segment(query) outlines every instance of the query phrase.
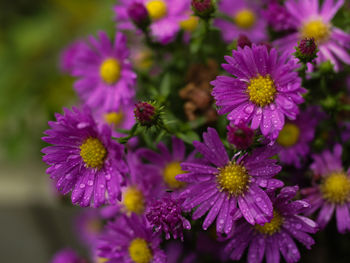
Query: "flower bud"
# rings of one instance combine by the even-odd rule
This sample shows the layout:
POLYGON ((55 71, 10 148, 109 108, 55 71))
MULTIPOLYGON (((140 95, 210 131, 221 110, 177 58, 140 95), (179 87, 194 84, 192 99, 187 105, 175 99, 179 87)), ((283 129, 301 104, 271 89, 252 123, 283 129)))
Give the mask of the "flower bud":
POLYGON ((247 36, 243 34, 239 34, 237 41, 237 46, 243 48, 246 46, 250 47, 252 46, 252 42, 250 40, 247 36))
POLYGON ((253 142, 254 135, 254 131, 249 127, 244 124, 239 124, 235 126, 228 125, 227 128, 228 132, 227 135, 227 139, 229 143, 234 145, 237 149, 247 149, 253 142))
POLYGON ((317 57, 317 53, 318 51, 317 46, 313 38, 306 38, 301 40, 296 48, 295 56, 302 62, 305 63, 311 62, 317 57))
POLYGON ((204 19, 209 19, 211 16, 216 10, 216 4, 214 0, 192 0, 191 3, 192 9, 195 14, 196 15, 204 19))
POLYGON ((135 117, 137 122, 143 126, 151 127, 152 126, 159 124, 160 119, 160 115, 159 110, 154 103, 150 102, 138 102, 138 103, 134 105, 136 106, 134 110, 135 117))
POLYGON ((130 4, 127 10, 128 14, 130 18, 136 26, 142 30, 144 30, 148 27, 150 23, 150 19, 149 14, 146 8, 143 4, 138 2, 133 2, 135 3, 130 4))

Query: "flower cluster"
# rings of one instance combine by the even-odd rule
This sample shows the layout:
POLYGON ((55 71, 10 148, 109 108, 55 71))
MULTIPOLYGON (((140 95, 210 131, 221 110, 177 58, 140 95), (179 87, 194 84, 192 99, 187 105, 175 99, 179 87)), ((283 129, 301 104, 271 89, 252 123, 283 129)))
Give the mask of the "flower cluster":
MULTIPOLYGON (((350 63, 350 35, 341 29, 346 27, 333 18, 344 4, 344 0, 288 0, 284 1, 224 0, 120 0, 114 7, 116 27, 113 39, 104 32, 73 42, 61 55, 61 69, 75 78, 74 87, 80 100, 80 105, 56 114, 42 140, 49 144, 43 150, 43 161, 49 166, 47 171, 61 195, 70 195, 72 203, 86 209, 75 225, 83 242, 88 248, 93 262, 149 263, 182 262, 224 262, 228 260, 241 260, 246 250, 248 263, 279 263, 282 257, 289 263, 298 262, 302 257, 295 240, 309 249, 319 243, 310 236, 330 224, 334 212, 339 233, 350 231, 350 204, 349 143, 349 88, 345 77, 350 63), (225 61, 220 72, 218 64, 225 61)), ((66 249, 57 254, 52 262, 86 262, 73 251, 66 249)), ((350 15, 350 11, 340 10, 344 14, 350 15)))

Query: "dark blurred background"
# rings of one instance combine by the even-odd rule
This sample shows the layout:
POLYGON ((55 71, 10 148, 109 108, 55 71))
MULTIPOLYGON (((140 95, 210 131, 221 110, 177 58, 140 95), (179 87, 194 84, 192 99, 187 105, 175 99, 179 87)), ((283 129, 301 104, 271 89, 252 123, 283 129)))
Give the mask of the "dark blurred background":
POLYGON ((70 106, 77 100, 72 87, 73 79, 59 72, 59 54, 66 45, 78 38, 97 33, 98 29, 114 30, 112 5, 117 1, 106 0, 0 0, 0 248, 1 262, 16 263, 47 263, 57 250, 67 245, 80 250, 71 225, 72 216, 76 213, 76 209, 70 205, 62 205, 62 201, 56 197, 48 177, 45 173, 46 166, 41 162, 40 150, 44 145, 40 139, 47 128, 47 121, 53 118, 54 112, 61 112, 63 106, 70 106))

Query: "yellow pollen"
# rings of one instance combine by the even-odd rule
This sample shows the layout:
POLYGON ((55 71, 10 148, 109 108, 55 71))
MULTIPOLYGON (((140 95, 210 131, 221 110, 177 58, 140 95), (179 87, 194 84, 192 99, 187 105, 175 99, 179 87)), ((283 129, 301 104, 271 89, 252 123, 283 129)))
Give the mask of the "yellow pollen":
POLYGON ((268 235, 272 235, 279 231, 282 225, 284 220, 282 216, 277 212, 274 209, 273 213, 273 217, 271 221, 272 222, 266 223, 263 225, 256 224, 255 226, 254 226, 256 230, 262 234, 268 235))
POLYGON ((258 75, 257 77, 250 79, 250 82, 248 87, 247 88, 247 93, 249 94, 250 100, 251 101, 258 106, 263 107, 267 105, 268 105, 274 101, 276 93, 277 92, 273 81, 269 75, 264 76, 258 75))
POLYGON ((120 63, 117 59, 111 58, 107 58, 109 59, 104 60, 101 65, 100 68, 100 75, 104 82, 111 85, 112 84, 116 83, 119 79, 121 74, 121 67, 120 63))
POLYGON ((111 125, 112 124, 116 126, 122 122, 124 117, 124 115, 122 111, 118 111, 120 112, 112 112, 104 114, 104 118, 105 122, 111 125))
POLYGON ((339 172, 337 173, 333 173, 324 180, 320 187, 323 198, 330 202, 334 203, 341 204, 345 202, 350 201, 350 180, 348 176, 344 173, 343 172, 339 172))
POLYGON ((148 11, 149 15, 152 20, 158 20, 164 17, 167 13, 167 7, 166 3, 162 0, 151 0, 146 3, 146 8, 148 11))
POLYGON ((255 24, 256 18, 255 13, 248 9, 243 9, 235 14, 233 19, 236 25, 241 28, 244 29, 249 29, 255 24))
POLYGON ((141 191, 134 187, 130 187, 124 192, 123 197, 123 203, 128 212, 133 212, 137 214, 139 214, 143 213, 144 209, 144 197, 141 191))
POLYGON ((316 20, 312 20, 306 23, 301 27, 300 31, 302 38, 314 38, 316 42, 320 43, 324 42, 329 38, 330 34, 330 25, 325 23, 320 19, 316 20))
POLYGON ((129 251, 130 258, 131 258, 133 262, 138 263, 148 263, 152 260, 153 256, 151 251, 147 243, 144 239, 139 238, 135 238, 130 244, 128 249, 129 251))
POLYGON ((250 181, 250 177, 246 170, 244 166, 239 165, 235 163, 229 163, 228 165, 223 168, 219 168, 219 173, 217 176, 217 182, 219 187, 221 191, 225 191, 229 193, 230 195, 237 196, 244 195, 244 194, 248 189, 250 181))
POLYGON ((284 147, 290 147, 294 145, 298 142, 300 134, 300 130, 298 126, 294 124, 290 123, 286 123, 283 128, 280 132, 278 137, 277 140, 278 144, 279 144, 284 147))
POLYGON ((102 167, 105 158, 107 154, 107 151, 104 146, 99 139, 91 137, 89 137, 80 147, 80 155, 82 158, 84 162, 87 167, 95 168, 99 168, 102 167))
POLYGON ((184 30, 189 32, 193 32, 197 27, 199 22, 199 18, 195 16, 190 16, 189 18, 180 22, 180 27, 184 30))
POLYGON ((182 170, 179 162, 170 162, 165 168, 163 172, 163 178, 165 182, 170 188, 175 189, 183 187, 186 184, 175 179, 176 175, 185 173, 186 172, 182 170))

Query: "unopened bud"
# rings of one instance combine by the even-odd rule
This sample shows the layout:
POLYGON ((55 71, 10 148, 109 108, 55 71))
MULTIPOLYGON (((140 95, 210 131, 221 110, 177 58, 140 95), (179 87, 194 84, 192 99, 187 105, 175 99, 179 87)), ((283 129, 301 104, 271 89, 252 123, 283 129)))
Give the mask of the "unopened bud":
POLYGON ((148 27, 150 23, 150 19, 149 14, 146 8, 143 4, 138 2, 134 2, 128 7, 127 11, 130 18, 136 26, 142 30, 144 30, 148 27))
POLYGON ((195 14, 196 15, 204 19, 209 19, 211 16, 216 10, 216 4, 214 0, 192 0, 191 3, 192 9, 195 14))
POLYGON ((156 103, 148 102, 140 102, 135 105, 136 106, 134 110, 135 117, 137 122, 143 126, 152 127, 150 126, 158 125, 160 120, 160 111, 155 104, 156 103))
POLYGON ((302 62, 305 63, 311 62, 317 57, 317 53, 318 51, 317 46, 313 38, 306 38, 301 40, 296 48, 295 56, 302 62))
POLYGON ((235 126, 228 125, 227 128, 228 132, 227 133, 227 139, 229 143, 234 145, 237 149, 247 149, 253 142, 254 135, 254 131, 249 127, 244 124, 239 124, 235 126))

